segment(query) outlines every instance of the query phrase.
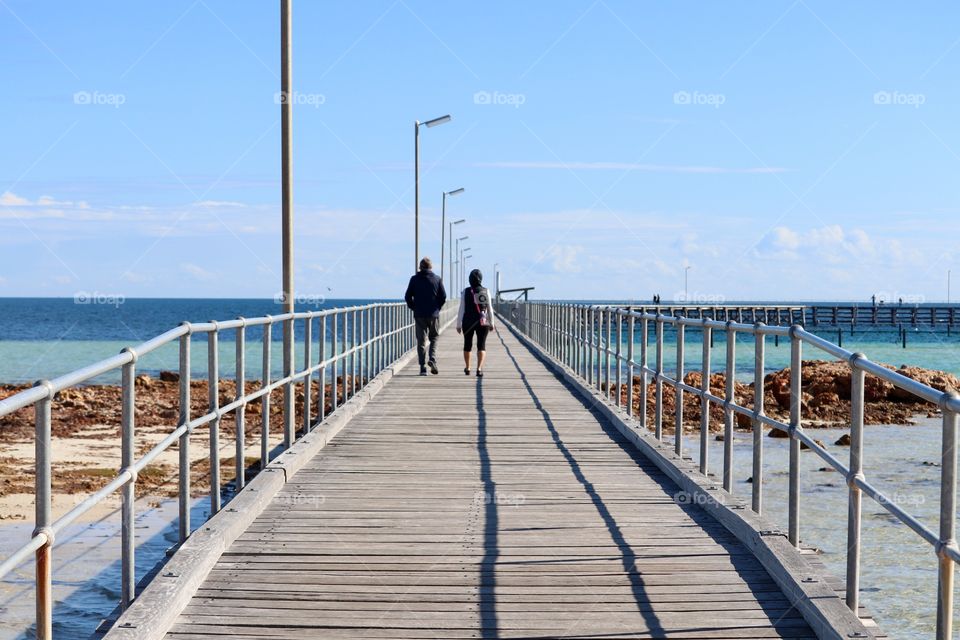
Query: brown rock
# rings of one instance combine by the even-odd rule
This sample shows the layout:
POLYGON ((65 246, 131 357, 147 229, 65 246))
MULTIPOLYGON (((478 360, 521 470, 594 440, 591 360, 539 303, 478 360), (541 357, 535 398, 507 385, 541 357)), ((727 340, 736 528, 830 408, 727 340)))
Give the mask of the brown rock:
POLYGON ((850 446, 851 440, 850 434, 844 433, 835 443, 835 445, 840 446, 850 446))
POLYGON ((160 372, 159 377, 160 381, 165 382, 179 382, 180 376, 178 372, 164 370, 160 372))
POLYGON ((768 437, 777 438, 789 438, 789 433, 781 429, 775 428, 771 428, 768 434, 768 437))
POLYGON ((737 427, 743 429, 747 429, 752 428, 752 419, 748 416, 737 412, 736 417, 736 423, 737 427))
POLYGON ((155 380, 146 374, 142 374, 135 377, 135 386, 149 389, 155 384, 155 380))
POLYGON ((836 392, 830 391, 823 391, 814 396, 809 404, 813 408, 825 407, 830 408, 838 406, 840 403, 840 397, 836 392))

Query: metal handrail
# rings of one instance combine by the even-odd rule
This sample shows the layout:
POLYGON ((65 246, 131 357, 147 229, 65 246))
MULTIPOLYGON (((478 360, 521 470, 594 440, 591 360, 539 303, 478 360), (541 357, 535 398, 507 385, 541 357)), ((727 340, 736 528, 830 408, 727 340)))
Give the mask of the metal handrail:
POLYGON ((952 391, 943 392, 909 378, 805 330, 801 325, 782 327, 640 312, 625 306, 529 302, 499 303, 498 311, 512 320, 515 326, 592 387, 609 396, 616 389, 615 403, 629 420, 637 419, 639 429, 648 429, 647 383, 654 382, 655 406, 652 420, 655 439, 662 441, 664 385, 674 388, 676 396, 674 447, 676 454, 683 456, 683 393, 689 393, 701 399, 699 472, 705 475, 709 473, 708 444, 711 403, 724 409, 723 489, 733 493, 732 450, 735 413, 751 417, 753 480, 751 492, 752 510, 761 515, 763 503, 763 424, 789 434, 788 539, 798 549, 800 542, 800 448, 801 442, 847 479, 848 493, 846 604, 856 614, 859 608, 862 495, 868 496, 934 548, 939 564, 936 639, 952 638, 954 569, 960 555, 956 539, 957 437, 960 395, 952 391), (939 532, 931 530, 866 479, 863 466, 864 390, 866 373, 881 379, 915 396, 938 405, 942 411, 941 474, 939 532), (802 348, 805 344, 845 361, 851 369, 851 441, 849 462, 845 464, 804 432, 801 422, 802 348), (765 340, 766 336, 784 337, 790 340, 790 419, 786 424, 763 413, 765 340), (737 405, 735 398, 736 335, 740 333, 754 336, 754 406, 737 405), (683 382, 685 327, 702 329, 702 384, 699 388, 683 382), (725 391, 722 399, 709 391, 711 331, 720 329, 726 333, 725 391), (672 378, 663 371, 663 335, 666 324, 676 329, 677 373, 672 378), (633 415, 634 374, 641 376, 639 415, 633 415), (655 330, 655 366, 649 366, 649 323, 655 330), (627 369, 626 407, 621 400, 621 371, 627 369), (641 336, 639 361, 635 359, 634 346, 638 322, 641 336), (627 353, 622 351, 625 324, 627 353))
MULTIPOLYGON (((121 520, 121 609, 126 609, 136 597, 134 507, 136 475, 173 444, 179 442, 178 498, 179 542, 184 542, 191 535, 189 435, 201 426, 210 428, 210 518, 221 510, 219 425, 222 418, 233 412, 236 423, 235 489, 239 493, 245 486, 244 410, 249 403, 262 399, 260 469, 270 464, 270 392, 283 387, 284 450, 297 441, 293 385, 303 384, 301 437, 326 419, 326 384, 329 370, 331 412, 337 411, 339 390, 345 401, 415 346, 413 315, 403 302, 366 304, 332 309, 197 323, 186 322, 136 346, 124 348, 120 354, 46 381, 0 401, 0 417, 32 405, 35 409, 36 450, 35 529, 30 539, 0 563, 0 580, 35 553, 36 562, 37 638, 52 639, 52 551, 59 533, 117 490, 122 491, 121 520), (121 370, 121 468, 115 478, 54 521, 51 514, 52 486, 52 413, 55 394, 115 370, 121 370), (179 381, 180 413, 177 426, 145 454, 134 459, 136 363, 140 357, 175 341, 179 343, 179 381), (271 380, 271 327, 280 324, 289 329, 283 336, 292 336, 295 322, 303 322, 304 367, 298 371, 291 363, 289 375, 271 380), (209 410, 201 416, 190 415, 191 338, 199 334, 207 335, 209 410), (225 331, 235 331, 237 396, 231 403, 219 406, 219 335, 225 331), (246 327, 263 326, 261 388, 247 394, 245 386, 246 327), (315 376, 319 376, 318 415, 312 416, 311 384, 315 376), (318 357, 314 363, 312 335, 314 324, 319 324, 318 357), (326 354, 328 337, 332 353, 326 354)), ((450 302, 441 311, 441 325, 449 321, 456 310, 450 302)))

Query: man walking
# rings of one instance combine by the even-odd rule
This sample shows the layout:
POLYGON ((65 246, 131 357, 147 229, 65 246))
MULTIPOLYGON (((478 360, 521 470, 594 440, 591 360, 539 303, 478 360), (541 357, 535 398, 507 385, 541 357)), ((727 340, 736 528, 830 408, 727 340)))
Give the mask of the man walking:
POLYGON ((439 373, 436 363, 436 350, 439 331, 439 313, 446 301, 446 294, 442 281, 432 270, 432 261, 425 256, 419 263, 420 271, 411 277, 405 295, 405 303, 414 312, 418 355, 421 376, 427 375, 427 365, 434 375, 439 373), (426 340, 430 340, 429 351, 429 359, 427 359, 426 340))

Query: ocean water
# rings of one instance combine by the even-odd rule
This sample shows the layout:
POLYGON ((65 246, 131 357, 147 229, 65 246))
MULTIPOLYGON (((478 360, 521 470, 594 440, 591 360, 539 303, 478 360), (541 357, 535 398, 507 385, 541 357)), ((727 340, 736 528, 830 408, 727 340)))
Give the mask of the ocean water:
MULTIPOLYGON (((0 299, 0 382, 26 382, 53 377, 110 356, 186 321, 202 321, 279 314, 279 306, 270 300, 126 300, 119 304, 77 304, 73 299, 0 299)), ((863 601, 892 638, 931 638, 936 594, 936 561, 932 550, 870 499, 864 499, 863 601)), ((935 531, 938 510, 939 470, 933 463, 939 460, 940 426, 937 420, 920 419, 916 426, 870 426, 866 432, 865 463, 867 477, 935 531)), ((86 637, 117 603, 118 587, 116 522, 111 519, 75 527, 69 544, 57 553, 71 568, 58 576, 59 623, 59 637, 86 637)), ((846 489, 842 477, 820 469, 826 466, 814 453, 803 453, 803 497, 801 534, 804 542, 822 548, 824 561, 834 574, 842 577, 845 566, 846 489)), ((960 374, 960 335, 911 329, 905 350, 895 329, 850 332, 847 327, 839 337, 835 328, 818 332, 835 343, 840 336, 846 349, 865 352, 872 360, 894 365, 911 364, 960 374)), ((28 637, 34 609, 29 565, 0 584, 0 637, 28 637)), ((143 512, 137 526, 149 530, 137 555, 138 576, 160 561, 175 538, 172 520, 176 510, 170 504, 143 512)), ((764 438, 765 456, 764 490, 768 516, 785 529, 787 448, 784 440, 764 438)), ((749 496, 750 454, 749 435, 737 434, 734 442, 737 493, 749 496)), ((175 343, 138 360, 138 373, 150 373, 177 368, 178 351, 175 343)), ((737 377, 747 382, 753 379, 754 342, 751 336, 737 335, 737 377)), ((788 342, 766 338, 766 371, 777 370, 790 364, 788 342)), ((30 525, 0 525, 0 557, 28 538, 30 525)), ((251 329, 248 333, 247 378, 260 378, 261 349, 259 332, 251 329)), ((698 370, 701 364, 701 335, 687 328, 684 370, 698 370)), ((230 331, 221 336, 221 374, 230 377, 234 368, 235 347, 230 331)), ((206 346, 198 336, 192 352, 194 376, 206 376, 206 346)), ((664 335, 664 364, 669 373, 676 368, 676 342, 672 330, 664 335)), ((723 332, 717 332, 711 353, 714 370, 723 370, 726 347, 723 332)), ((842 431, 824 430, 815 432, 843 460, 847 450, 830 445, 842 431)), ((331 300, 298 310, 354 305, 371 300, 331 300)), ((721 443, 710 442, 715 472, 721 456, 721 443)), ((274 348, 273 374, 280 374, 280 349, 274 348)), ((814 349, 804 350, 804 359, 828 358, 814 349)), ((96 382, 117 383, 118 374, 100 377, 96 382)), ((696 438, 689 438, 689 454, 698 455, 696 438)), ((648 361, 654 363, 653 338, 651 334, 648 361)), ((303 348, 296 349, 299 363, 303 348)))

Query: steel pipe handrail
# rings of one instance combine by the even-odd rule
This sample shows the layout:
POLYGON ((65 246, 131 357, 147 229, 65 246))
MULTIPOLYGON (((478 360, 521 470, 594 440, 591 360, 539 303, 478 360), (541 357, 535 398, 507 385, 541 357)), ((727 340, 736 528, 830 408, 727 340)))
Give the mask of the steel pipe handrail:
MULTIPOLYGON (((0 579, 35 553, 37 562, 37 638, 52 638, 52 571, 50 550, 63 530, 115 492, 122 491, 122 609, 134 599, 134 487, 139 473, 176 442, 180 443, 179 498, 180 543, 191 534, 189 487, 189 435, 201 427, 211 428, 211 516, 221 509, 219 423, 233 412, 237 423, 236 489, 243 490, 246 468, 243 453, 243 411, 251 402, 262 400, 261 469, 269 463, 270 394, 281 387, 291 399, 293 384, 304 384, 302 436, 330 415, 326 412, 328 370, 330 377, 330 411, 337 411, 339 393, 345 400, 414 348, 414 321, 404 302, 384 302, 330 309, 198 323, 187 322, 113 356, 37 385, 0 401, 0 417, 33 405, 36 412, 37 477, 36 481, 37 523, 32 537, 0 563, 0 579), (56 393, 115 370, 122 370, 122 425, 123 461, 116 477, 54 521, 51 517, 51 412, 56 393), (133 450, 136 363, 141 357, 175 341, 180 343, 180 395, 181 417, 171 431, 138 459, 133 450), (272 379, 272 326, 304 322, 304 364, 283 377, 272 379), (190 338, 202 334, 207 335, 209 409, 200 416, 190 416, 190 338), (219 334, 235 330, 237 350, 237 396, 227 404, 219 405, 219 334), (263 373, 259 388, 248 393, 242 384, 247 327, 262 326, 263 373), (311 404, 311 382, 319 375, 319 413, 314 420, 311 404), (320 322, 318 359, 314 363, 311 348, 313 322, 320 322)), ((291 405, 283 408, 284 434, 294 433, 286 447, 297 440, 291 405)), ((441 324, 451 319, 455 311, 452 302, 441 311, 441 324)))
POLYGON ((788 540, 799 548, 799 451, 802 443, 846 478, 848 496, 846 603, 855 614, 859 608, 861 499, 865 494, 934 548, 939 561, 937 615, 937 639, 951 638, 953 610, 953 576, 960 552, 956 539, 957 446, 960 394, 936 390, 807 331, 802 325, 774 326, 636 311, 632 305, 610 305, 499 301, 498 312, 512 318, 516 327, 568 367, 587 384, 609 397, 615 392, 614 404, 621 409, 621 370, 629 369, 628 407, 622 409, 629 421, 639 417, 639 428, 647 428, 647 382, 655 384, 654 435, 662 441, 664 384, 676 393, 674 442, 676 453, 683 455, 682 394, 689 393, 701 400, 701 423, 700 472, 708 476, 707 443, 711 403, 724 409, 724 489, 732 494, 732 438, 735 414, 743 415, 751 419, 753 431, 753 510, 762 513, 762 426, 783 430, 790 437, 789 531, 788 540), (873 375, 921 399, 937 404, 943 412, 940 519, 940 532, 934 532, 865 478, 862 461, 865 374, 873 375), (846 362, 851 370, 851 444, 849 464, 840 461, 803 430, 801 419, 802 345, 810 346, 846 362), (702 328, 704 343, 715 329, 724 331, 727 339, 726 390, 722 398, 709 391, 709 349, 704 345, 701 388, 683 381, 684 327, 702 328), (790 420, 789 424, 764 414, 764 339, 768 336, 789 338, 791 351, 790 420), (737 334, 754 336, 754 407, 737 405, 734 394, 737 334), (663 333, 667 326, 677 329, 677 376, 663 373, 663 333), (633 371, 641 374, 640 416, 633 416, 633 371), (655 332, 656 367, 647 363, 648 327, 651 323, 655 332), (641 326, 640 362, 635 361, 635 325, 641 326), (627 356, 622 348, 623 323, 627 323, 627 356), (616 366, 617 377, 611 376, 611 367, 616 366))

